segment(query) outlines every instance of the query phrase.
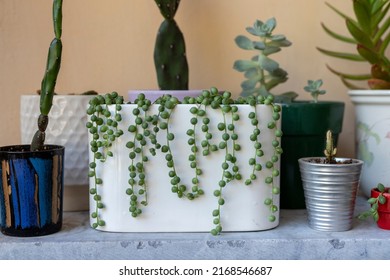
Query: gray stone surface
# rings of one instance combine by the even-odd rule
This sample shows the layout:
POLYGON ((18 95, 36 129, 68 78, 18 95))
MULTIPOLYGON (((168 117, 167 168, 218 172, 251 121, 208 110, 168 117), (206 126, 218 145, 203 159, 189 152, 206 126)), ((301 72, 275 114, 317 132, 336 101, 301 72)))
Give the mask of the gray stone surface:
MULTIPOLYGON (((0 259, 134 259, 198 259, 262 259, 275 260, 302 259, 306 260, 315 259, 350 259, 354 260, 367 259, 390 259, 390 231, 379 229, 372 220, 360 221, 355 218, 353 230, 343 232, 319 232, 308 227, 305 210, 282 210, 280 225, 276 228, 269 231, 224 233, 216 238, 207 233, 115 233, 103 232, 91 229, 89 225, 87 212, 64 212, 64 227, 60 232, 48 236, 27 238, 10 237, 0 234, 0 259)), ((368 208, 365 198, 359 197, 355 212, 359 213, 368 208)))

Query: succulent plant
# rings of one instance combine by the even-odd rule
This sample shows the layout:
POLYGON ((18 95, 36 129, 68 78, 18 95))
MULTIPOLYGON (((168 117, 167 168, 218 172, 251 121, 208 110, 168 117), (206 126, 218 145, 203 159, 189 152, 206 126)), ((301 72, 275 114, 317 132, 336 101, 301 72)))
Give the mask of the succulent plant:
POLYGON ((159 88, 163 90, 188 90, 188 65, 186 56, 185 43, 184 37, 175 20, 174 17, 179 5, 180 0, 155 0, 156 3, 160 11, 164 18, 164 20, 160 26, 158 32, 155 44, 154 55, 154 60, 158 82, 159 88))
POLYGON ((342 81, 348 88, 352 89, 361 88, 354 82, 359 81, 367 81, 369 89, 390 89, 390 62, 386 55, 390 40, 390 34, 388 30, 390 26, 390 17, 387 15, 390 7, 390 0, 353 0, 354 18, 347 15, 329 3, 325 4, 345 20, 346 27, 350 36, 345 36, 335 32, 322 23, 322 27, 328 35, 337 40, 348 44, 352 44, 356 45, 356 53, 336 51, 321 48, 317 48, 321 53, 333 57, 358 62, 367 62, 371 67, 370 72, 363 74, 356 74, 344 73, 336 70, 329 66, 327 66, 331 72, 340 77, 342 81))
POLYGON ((358 218, 362 220, 367 218, 371 216, 374 220, 376 222, 378 222, 379 218, 379 211, 378 213, 379 204, 383 205, 385 204, 387 200, 384 194, 386 193, 390 193, 390 189, 385 187, 382 183, 378 183, 377 187, 376 188, 379 193, 380 194, 376 197, 371 197, 366 201, 371 205, 370 209, 358 215, 358 218))
POLYGON ((326 163, 335 163, 335 157, 337 153, 337 149, 334 144, 333 134, 332 134, 331 130, 328 130, 326 134, 326 146, 324 152, 324 154, 326 158, 326 163))
POLYGON ((44 147, 45 133, 49 120, 48 115, 51 109, 55 86, 61 63, 62 45, 61 37, 62 33, 62 0, 53 0, 53 21, 55 37, 52 41, 49 48, 45 73, 41 85, 40 110, 40 115, 38 118, 38 129, 33 138, 31 144, 31 151, 41 150, 44 147))
MULTIPOLYGON (((244 35, 240 35, 235 38, 235 43, 242 49, 258 52, 251 60, 236 60, 233 67, 236 71, 243 72, 246 80, 240 84, 242 89, 241 96, 263 96, 265 97, 271 94, 271 90, 278 85, 287 81, 288 77, 288 73, 279 66, 279 63, 269 57, 269 56, 278 52, 284 47, 290 46, 291 42, 287 40, 284 35, 274 35, 273 32, 277 25, 276 18, 271 18, 264 22, 257 20, 254 22, 253 27, 247 27, 246 29, 248 33, 259 38, 259 41, 253 41, 244 35)), ((279 98, 286 99, 292 99, 298 95, 292 92, 288 92, 278 96, 279 98)))
POLYGON ((323 84, 323 82, 320 78, 319 80, 310 80, 308 81, 308 85, 304 87, 304 90, 311 93, 312 96, 315 103, 319 102, 318 101, 318 96, 321 95, 325 94, 326 92, 325 90, 321 90, 320 88, 323 84))

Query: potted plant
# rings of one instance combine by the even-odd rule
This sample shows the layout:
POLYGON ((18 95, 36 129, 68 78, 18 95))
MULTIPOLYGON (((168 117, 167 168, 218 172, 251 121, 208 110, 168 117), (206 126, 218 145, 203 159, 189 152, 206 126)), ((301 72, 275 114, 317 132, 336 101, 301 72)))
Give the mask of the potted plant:
POLYGON ((343 231, 350 230, 352 226, 356 197, 358 190, 361 170, 363 162, 357 159, 339 158, 336 157, 337 148, 334 145, 332 133, 329 130, 326 135, 326 147, 324 151, 324 157, 308 157, 299 159, 299 163, 307 210, 309 226, 315 230, 324 231, 343 231))
POLYGON ((153 55, 159 90, 133 90, 129 91, 129 100, 134 101, 140 92, 144 93, 152 101, 154 101, 161 96, 165 94, 173 94, 182 101, 184 97, 189 96, 195 97, 201 93, 201 90, 189 90, 189 70, 186 52, 184 36, 174 18, 180 3, 180 0, 155 0, 160 12, 164 19, 159 28, 157 33, 153 55))
POLYGON ((14 145, 0 148, 0 170, 1 174, 0 187, 0 218, 1 232, 7 235, 20 236, 34 236, 50 234, 59 231, 62 225, 62 209, 64 150, 64 146, 45 144, 45 133, 49 120, 48 115, 51 109, 54 90, 58 73, 60 69, 62 46, 61 38, 62 28, 62 0, 53 0, 53 18, 55 37, 51 43, 49 49, 46 70, 41 84, 40 113, 38 120, 38 129, 32 139, 31 145, 14 145))
POLYGON ((389 127, 390 123, 390 112, 389 108, 390 100, 390 62, 387 56, 390 35, 388 31, 390 19, 388 12, 390 8, 390 0, 357 0, 353 2, 354 17, 350 17, 332 5, 327 3, 329 7, 344 19, 349 36, 345 36, 330 29, 324 23, 322 26, 326 33, 338 41, 357 46, 355 52, 335 51, 322 48, 317 48, 323 54, 353 62, 365 62, 368 66, 367 73, 362 74, 346 73, 328 66, 330 71, 340 77, 341 81, 347 86, 349 95, 355 107, 356 137, 356 158, 364 160, 361 182, 361 189, 366 196, 370 196, 371 188, 378 180, 386 184, 390 184, 387 174, 390 168, 390 164, 387 154, 382 152, 390 149, 389 127), (366 86, 359 81, 367 82, 366 86))
MULTIPOLYGON (((288 92, 277 95, 272 92, 276 86, 287 81, 288 75, 270 55, 279 52, 283 48, 291 45, 284 35, 278 34, 274 35, 273 32, 277 24, 276 19, 272 18, 264 22, 257 20, 253 26, 246 29, 250 34, 258 38, 256 42, 242 35, 236 37, 235 42, 241 49, 252 51, 257 54, 250 60, 237 60, 234 64, 234 69, 244 73, 246 79, 241 85, 242 89, 241 96, 262 96, 275 95, 275 101, 282 104, 282 127, 283 133, 282 144, 283 154, 281 160, 281 190, 281 208, 298 209, 305 208, 305 203, 301 178, 299 170, 298 159, 305 156, 321 156, 323 148, 323 136, 329 128, 334 132, 335 141, 337 141, 338 135, 341 131, 344 111, 344 103, 338 102, 312 100, 306 101, 295 100, 297 94, 293 92, 288 92)), ((307 89, 316 95, 323 92, 319 89, 323 81, 312 81, 307 89)))
POLYGON ((90 134, 90 222, 92 227, 103 231, 126 232, 196 232, 211 231, 214 236, 224 231, 244 231, 263 230, 276 227, 279 222, 279 161, 281 152, 280 141, 282 134, 280 127, 280 106, 273 103, 273 97, 246 98, 232 99, 230 92, 221 93, 214 87, 195 98, 185 98, 182 103, 174 96, 166 94, 153 103, 141 93, 133 103, 123 105, 123 98, 114 93, 92 99, 87 112, 90 117, 87 124, 90 134))
POLYGON ((383 184, 379 183, 376 187, 371 189, 371 197, 367 200, 371 207, 370 209, 362 213, 357 217, 360 219, 365 219, 371 216, 378 226, 383 229, 390 230, 390 188, 383 185, 383 184))
MULTIPOLYGON (((46 141, 49 143, 55 143, 65 147, 67 154, 64 164, 64 192, 63 211, 81 211, 88 210, 88 177, 85 175, 88 171, 88 133, 85 129, 85 123, 88 119, 84 109, 88 106, 91 95, 97 95, 97 92, 92 90, 79 94, 54 94, 53 99, 53 104, 49 114, 50 121, 46 133, 46 141)), ((40 90, 37 94, 22 95, 20 102, 20 122, 21 144, 28 144, 35 132, 36 128, 36 119, 39 115, 39 108, 40 90)))

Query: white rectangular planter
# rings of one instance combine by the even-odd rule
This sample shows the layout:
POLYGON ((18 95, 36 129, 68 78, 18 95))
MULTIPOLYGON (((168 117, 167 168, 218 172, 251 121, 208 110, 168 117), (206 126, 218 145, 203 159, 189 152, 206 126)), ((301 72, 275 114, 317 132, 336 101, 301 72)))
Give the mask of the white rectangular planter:
MULTIPOLYGON (((129 150, 125 144, 134 138, 133 134, 128 131, 128 127, 135 121, 132 112, 136 105, 132 104, 122 105, 121 115, 122 119, 118 127, 125 133, 115 141, 111 149, 113 156, 108 158, 104 163, 97 161, 96 174, 103 182, 97 189, 104 207, 98 211, 99 218, 105 222, 105 226, 97 226, 98 230, 118 232, 208 232, 214 227, 212 211, 218 207, 218 198, 213 195, 214 191, 219 189, 219 185, 223 172, 221 166, 225 158, 225 150, 220 149, 206 156, 202 155, 200 143, 205 138, 201 130, 201 124, 197 125, 196 140, 199 150, 197 154, 197 163, 203 173, 199 177, 199 185, 204 191, 204 195, 192 200, 185 198, 178 198, 176 194, 171 192, 169 169, 163 153, 158 150, 156 156, 148 155, 149 161, 145 163, 148 189, 148 205, 142 208, 143 213, 134 219, 129 211, 130 198, 127 194, 129 175, 128 166, 130 165, 129 150)), ((268 105, 257 105, 257 116, 261 133, 258 138, 262 145, 264 156, 257 159, 263 166, 262 171, 256 172, 258 178, 249 185, 245 185, 245 181, 250 175, 254 167, 248 164, 249 159, 255 156, 254 142, 249 139, 254 127, 248 117, 249 113, 254 111, 254 107, 247 105, 237 105, 240 118, 235 124, 235 132, 238 136, 237 143, 241 144, 241 149, 235 152, 242 179, 229 182, 223 189, 223 197, 226 201, 220 208, 223 231, 249 231, 266 230, 276 227, 279 223, 279 210, 272 214, 276 216, 276 221, 269 221, 270 209, 264 202, 266 198, 272 198, 275 206, 279 207, 279 195, 272 194, 272 187, 279 188, 279 176, 273 177, 273 185, 265 183, 265 177, 272 177, 272 168, 267 168, 266 164, 275 154, 272 143, 275 139, 275 130, 267 128, 268 123, 272 121, 273 109, 268 105)), ((193 116, 190 112, 191 105, 180 104, 176 106, 169 122, 169 130, 176 136, 170 143, 177 173, 180 177, 182 183, 191 188, 195 170, 190 167, 188 157, 191 153, 191 146, 187 143, 189 138, 186 133, 189 128, 193 128, 189 121, 193 116)), ((217 128, 217 124, 223 121, 223 113, 211 109, 206 112, 210 122, 210 131, 214 137, 209 141, 218 144, 221 140, 222 134, 217 128)), ((164 144, 166 140, 166 131, 160 131, 157 138, 160 143, 164 144)), ((91 215, 96 209, 96 202, 91 194, 90 201, 90 211, 91 215)), ((157 112, 158 105, 152 105, 150 112, 157 112)), ((95 187, 95 180, 90 178, 90 189, 95 187)), ((226 114, 227 123, 231 123, 231 114, 226 114)), ((279 170, 279 160, 273 164, 275 169, 279 170)), ((97 219, 91 217, 90 222, 92 226, 97 219)), ((90 151, 90 161, 93 162, 93 153, 90 151)), ((279 129, 280 120, 276 122, 279 129)))

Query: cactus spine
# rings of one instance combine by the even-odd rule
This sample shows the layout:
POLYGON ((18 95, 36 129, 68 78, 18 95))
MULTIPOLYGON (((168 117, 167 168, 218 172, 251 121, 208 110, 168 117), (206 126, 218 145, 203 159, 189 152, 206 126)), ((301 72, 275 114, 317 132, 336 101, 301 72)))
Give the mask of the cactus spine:
POLYGON ((163 90, 188 90, 188 66, 185 49, 185 44, 184 37, 177 24, 174 17, 179 5, 180 0, 155 0, 156 3, 160 11, 164 18, 164 20, 160 26, 155 43, 154 55, 154 59, 158 82, 159 88, 163 90))
POLYGON ((38 129, 32 140, 31 149, 33 151, 41 150, 43 148, 45 137, 45 133, 48 123, 48 115, 52 106, 52 102, 54 93, 54 90, 61 63, 62 45, 61 39, 62 29, 62 0, 53 0, 53 6, 52 13, 55 37, 51 42, 48 53, 46 69, 41 85, 40 110, 40 115, 38 119, 38 129))

